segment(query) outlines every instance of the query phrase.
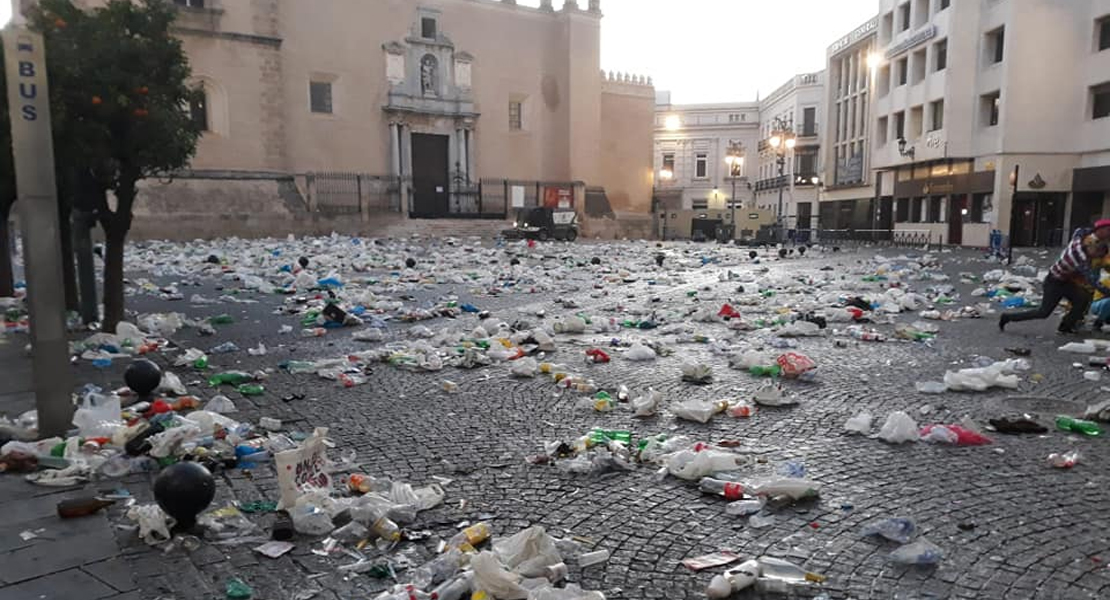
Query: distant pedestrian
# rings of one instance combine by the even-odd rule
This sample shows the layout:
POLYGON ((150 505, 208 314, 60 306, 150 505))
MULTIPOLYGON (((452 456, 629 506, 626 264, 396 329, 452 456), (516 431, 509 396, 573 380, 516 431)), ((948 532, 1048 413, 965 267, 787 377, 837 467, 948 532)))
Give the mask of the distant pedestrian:
POLYGON ((1038 308, 1015 313, 1002 313, 998 326, 1003 332, 1009 323, 1048 318, 1063 299, 1067 299, 1072 306, 1061 322, 1058 331, 1065 334, 1076 333, 1092 302, 1091 286, 1106 295, 1110 295, 1110 291, 1100 283, 1098 270, 1094 266, 1093 261, 1108 256, 1107 241, 1110 237, 1110 219, 1102 219, 1095 223, 1093 231, 1088 235, 1076 234, 1064 250, 1059 260, 1052 265, 1044 281, 1042 302, 1038 308))

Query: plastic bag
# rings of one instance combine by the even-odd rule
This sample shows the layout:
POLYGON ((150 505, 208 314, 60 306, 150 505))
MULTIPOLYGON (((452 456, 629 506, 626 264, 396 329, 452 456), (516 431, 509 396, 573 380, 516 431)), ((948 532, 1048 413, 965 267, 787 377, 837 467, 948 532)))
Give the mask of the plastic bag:
POLYGON ((430 509, 438 505, 444 501, 446 495, 442 487, 437 484, 432 484, 427 486, 413 489, 414 496, 416 497, 416 508, 421 511, 430 509))
POLYGON ((331 517, 325 509, 316 503, 317 499, 315 494, 307 494, 298 498, 293 507, 288 510, 296 532, 308 535, 325 535, 335 529, 331 517))
POLYGON ((187 440, 191 440, 195 438, 200 437, 202 432, 200 427, 185 420, 185 424, 175 427, 154 435, 149 438, 152 447, 149 453, 151 457, 160 458, 164 458, 173 455, 177 448, 187 440))
POLYGON ((712 369, 709 365, 697 363, 686 363, 681 366, 682 380, 695 383, 706 383, 712 379, 712 369))
POLYGON ((930 565, 938 563, 943 559, 943 550, 928 540, 923 538, 911 544, 905 545, 891 553, 889 557, 891 561, 898 564, 911 565, 930 565))
POLYGON ((526 600, 529 594, 527 590, 520 586, 521 576, 504 569, 494 553, 489 551, 482 551, 471 559, 470 566, 474 573, 474 591, 485 591, 490 596, 499 600, 526 600))
POLYGON ((531 357, 527 357, 513 361, 510 372, 514 377, 530 378, 535 376, 539 368, 537 361, 531 357))
POLYGON ((744 463, 744 458, 736 454, 711 450, 696 452, 689 450, 683 450, 666 457, 666 469, 670 474, 685 480, 697 480, 715 473, 738 470, 744 463))
POLYGON ((171 536, 169 529, 173 520, 163 512, 161 508, 155 504, 132 506, 127 513, 127 518, 138 524, 140 538, 149 545, 155 545, 170 540, 171 536))
POLYGON ((330 489, 332 484, 326 468, 328 463, 326 452, 325 438, 327 434, 327 428, 316 428, 314 432, 300 448, 279 453, 274 456, 281 496, 278 509, 286 509, 293 506, 305 488, 330 489))
POLYGON ((125 425, 121 416, 121 404, 119 396, 113 393, 105 395, 96 393, 89 393, 84 396, 81 407, 76 410, 71 421, 78 428, 80 436, 88 438, 93 437, 111 437, 114 433, 125 425))
POLYGON ((974 446, 992 444, 991 439, 977 432, 958 425, 927 425, 921 429, 920 433, 922 441, 937 443, 955 444, 961 446, 974 446))
POLYGON ((716 414, 721 411, 721 407, 717 403, 710 401, 695 399, 690 399, 683 402, 676 403, 671 405, 670 410, 677 418, 704 423, 708 423, 711 418, 716 414))
POLYGON ((586 591, 574 584, 569 584, 563 589, 553 587, 549 583, 530 590, 527 600, 605 600, 605 596, 601 592, 595 591, 586 591))
POLYGON ((544 575, 547 567, 563 562, 563 558, 556 547, 552 538, 547 534, 542 526, 534 526, 523 530, 507 538, 495 541, 492 546, 493 551, 504 565, 516 573, 526 577, 540 577, 544 575))
POLYGON ((649 361, 654 360, 657 356, 655 351, 648 347, 640 343, 635 343, 625 351, 623 356, 628 360, 638 362, 649 361))
POLYGON ((782 337, 813 337, 823 335, 820 327, 818 324, 806 321, 795 321, 784 326, 778 330, 777 334, 782 337))
POLYGON ((871 429, 873 420, 873 416, 867 411, 863 411, 858 414, 848 419, 844 427, 847 432, 863 435, 867 435, 871 429))
POLYGON ((1097 349, 1096 345, 1089 341, 1083 342, 1072 342, 1058 348, 1058 350, 1062 352, 1091 355, 1096 353, 1097 349))
POLYGON ((553 328, 556 333, 562 333, 573 334, 586 332, 586 324, 585 320, 577 316, 569 316, 559 321, 555 321, 553 328))
POLYGON ((177 396, 183 396, 188 394, 188 390, 177 375, 171 372, 167 371, 162 374, 161 382, 156 391, 177 396))
POLYGON ((210 400, 208 402, 204 407, 204 410, 210 412, 220 414, 225 414, 239 412, 233 401, 225 396, 221 395, 217 395, 210 400))
POLYGON ((199 349, 195 348, 189 348, 180 356, 175 359, 173 363, 174 366, 189 366, 206 357, 205 353, 199 349))
POLYGON ((907 414, 902 411, 897 411, 890 414, 879 432, 878 436, 885 441, 891 443, 898 443, 915 442, 919 440, 919 436, 917 423, 907 414))
POLYGON ((948 371, 944 377, 944 383, 949 391, 984 391, 992 387, 998 387, 1010 389, 1016 389, 1019 384, 1019 378, 1013 374, 1027 364, 1027 361, 1013 360, 1009 360, 1002 362, 997 362, 985 367, 963 369, 956 372, 948 371))
POLYGON ((797 378, 806 373, 816 368, 816 363, 808 357, 802 354, 791 352, 787 352, 777 358, 777 364, 782 367, 783 376, 787 378, 797 378))
POLYGON ((634 417, 646 417, 653 416, 658 411, 663 399, 663 395, 659 392, 651 389, 644 395, 636 398, 632 400, 632 405, 634 409, 634 417))

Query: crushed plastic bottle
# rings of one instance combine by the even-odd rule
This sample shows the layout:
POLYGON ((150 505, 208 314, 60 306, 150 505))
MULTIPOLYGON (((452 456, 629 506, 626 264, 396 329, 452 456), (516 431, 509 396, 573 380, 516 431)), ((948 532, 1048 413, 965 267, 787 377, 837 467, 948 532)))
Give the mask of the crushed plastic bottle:
POLYGON ((939 563, 943 558, 944 554, 943 550, 925 538, 922 538, 917 541, 903 546, 890 554, 889 559, 896 564, 911 565, 933 565, 939 563))
POLYGON ((917 531, 917 527, 913 520, 907 518, 895 517, 871 523, 863 527, 860 533, 862 537, 879 536, 901 544, 906 544, 916 536, 917 531))

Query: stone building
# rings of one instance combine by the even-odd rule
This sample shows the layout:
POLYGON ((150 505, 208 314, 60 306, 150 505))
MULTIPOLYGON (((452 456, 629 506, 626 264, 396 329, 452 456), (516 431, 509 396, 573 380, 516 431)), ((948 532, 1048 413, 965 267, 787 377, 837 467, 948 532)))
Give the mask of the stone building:
POLYGON ((205 101, 190 108, 205 130, 191 169, 169 185, 148 183, 136 211, 139 235, 184 237, 201 234, 259 234, 304 229, 293 223, 320 221, 319 230, 336 229, 334 221, 363 222, 352 228, 374 234, 370 223, 425 218, 510 218, 514 208, 576 198, 577 209, 608 217, 607 228, 651 217, 653 87, 646 77, 600 72, 601 0, 566 0, 558 7, 546 0, 536 9, 508 0, 173 0, 180 10, 175 32, 183 40, 197 84, 205 90, 205 101))

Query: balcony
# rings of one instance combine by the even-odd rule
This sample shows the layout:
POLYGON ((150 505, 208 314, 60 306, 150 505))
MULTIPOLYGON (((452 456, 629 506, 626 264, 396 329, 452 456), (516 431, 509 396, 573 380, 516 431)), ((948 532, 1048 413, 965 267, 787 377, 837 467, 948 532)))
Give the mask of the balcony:
POLYGON ((819 136, 819 129, 816 123, 810 122, 812 123, 803 123, 801 127, 797 130, 796 134, 799 139, 804 138, 811 138, 819 136))
POLYGON ((782 187, 786 187, 792 178, 794 187, 812 187, 820 184, 817 173, 813 172, 807 172, 805 173, 798 173, 791 175, 787 175, 780 177, 774 177, 760 180, 755 183, 754 188, 755 191, 773 190, 782 187), (814 179, 818 179, 818 183, 814 183, 814 179))
POLYGON ((755 183, 754 189, 756 192, 771 189, 777 189, 785 186, 788 180, 786 175, 779 177, 774 177, 760 180, 755 183))

